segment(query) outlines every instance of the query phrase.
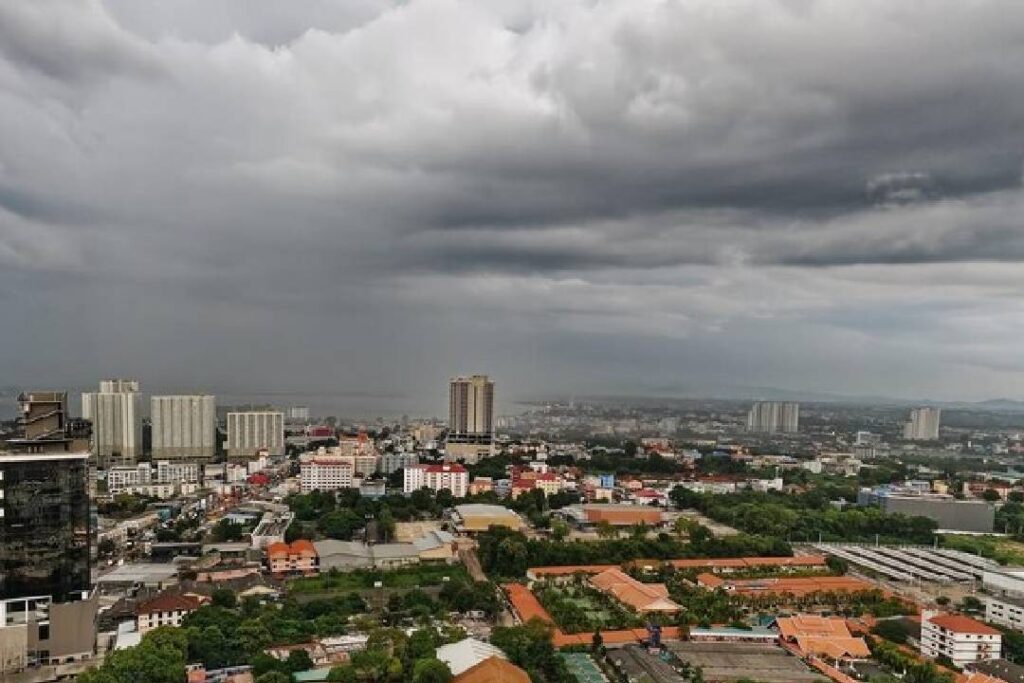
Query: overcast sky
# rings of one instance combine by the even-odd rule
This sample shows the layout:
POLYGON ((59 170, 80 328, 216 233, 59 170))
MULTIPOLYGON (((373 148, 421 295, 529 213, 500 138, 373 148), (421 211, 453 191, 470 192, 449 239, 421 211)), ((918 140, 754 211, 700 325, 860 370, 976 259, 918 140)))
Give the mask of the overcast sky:
POLYGON ((411 410, 445 404, 445 379, 453 373, 486 372, 496 377, 500 398, 553 393, 688 394, 719 385, 935 399, 1024 398, 1024 3, 866 0, 333 0, 0 0, 0 385, 88 386, 106 374, 138 377, 147 390, 356 392, 388 395, 411 410))

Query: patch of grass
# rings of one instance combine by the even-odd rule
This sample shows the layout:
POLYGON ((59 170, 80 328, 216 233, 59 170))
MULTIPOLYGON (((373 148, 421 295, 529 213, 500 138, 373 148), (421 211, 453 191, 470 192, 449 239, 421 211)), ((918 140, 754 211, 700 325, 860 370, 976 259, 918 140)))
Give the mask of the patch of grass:
POLYGON ((990 536, 978 536, 956 535, 942 535, 942 547, 963 551, 989 558, 1003 565, 1011 564, 1015 565, 1024 564, 1024 543, 1006 538, 990 536))
POLYGON ((570 584, 566 585, 542 584, 535 588, 535 595, 561 629, 567 633, 591 632, 599 628, 603 630, 618 630, 624 628, 636 628, 642 626, 644 622, 639 615, 600 592, 584 584, 570 584))

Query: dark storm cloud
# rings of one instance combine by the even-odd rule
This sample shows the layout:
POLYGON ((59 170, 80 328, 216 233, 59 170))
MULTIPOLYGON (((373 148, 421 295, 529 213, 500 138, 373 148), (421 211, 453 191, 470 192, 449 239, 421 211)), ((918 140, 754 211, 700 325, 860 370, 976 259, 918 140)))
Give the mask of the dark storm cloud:
POLYGON ((32 361, 33 337, 72 331, 86 374, 137 374, 154 382, 195 378, 205 386, 294 384, 424 395, 451 373, 480 367, 507 376, 508 391, 544 390, 544 384, 651 387, 668 364, 732 384, 773 383, 824 390, 824 383, 879 383, 855 391, 1004 393, 1022 378, 1005 374, 1024 324, 1021 172, 1024 147, 1024 5, 992 1, 966 4, 817 1, 665 2, 554 0, 438 0, 281 3, 0 0, 0 289, 11 312, 26 320, 0 355, 28 380, 42 368, 70 376, 59 342, 40 344, 32 361), (917 364, 895 374, 902 353, 917 364))

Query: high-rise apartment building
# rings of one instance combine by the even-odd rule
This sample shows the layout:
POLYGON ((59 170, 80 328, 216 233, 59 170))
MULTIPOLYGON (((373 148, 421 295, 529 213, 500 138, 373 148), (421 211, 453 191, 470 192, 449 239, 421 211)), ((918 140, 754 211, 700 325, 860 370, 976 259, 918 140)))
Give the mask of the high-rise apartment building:
POLYGON ((446 458, 471 463, 493 454, 494 418, 494 383, 485 375, 475 375, 467 377, 457 377, 450 380, 449 389, 449 430, 445 447, 446 458))
POLYGON ((216 432, 217 426, 215 397, 210 395, 171 395, 151 397, 152 443, 152 460, 179 459, 211 461, 216 453, 216 432))
POLYGON ((912 410, 908 421, 904 423, 903 438, 907 440, 928 441, 938 440, 941 414, 941 408, 923 407, 912 410))
POLYGON ((113 379, 101 381, 99 392, 82 393, 82 417, 92 422, 92 453, 100 467, 134 463, 142 453, 142 428, 141 421, 139 383, 133 380, 113 379))
POLYGON ((0 647, 0 671, 8 673, 39 664, 62 663, 89 657, 94 653, 96 640, 95 623, 97 604, 91 593, 91 548, 93 533, 90 509, 88 453, 52 453, 0 452, 0 647))
POLYGON ((489 436, 493 435, 494 393, 494 383, 485 375, 475 375, 468 377, 459 377, 451 379, 449 390, 449 432, 456 436, 489 436))
POLYGON ((750 409, 747 420, 747 428, 748 432, 771 433, 796 433, 799 428, 799 404, 784 402, 757 402, 750 409))
POLYGON ((266 450, 270 456, 282 456, 285 452, 284 429, 284 413, 276 411, 241 411, 227 413, 227 437, 226 448, 228 459, 252 459, 259 450, 266 450))

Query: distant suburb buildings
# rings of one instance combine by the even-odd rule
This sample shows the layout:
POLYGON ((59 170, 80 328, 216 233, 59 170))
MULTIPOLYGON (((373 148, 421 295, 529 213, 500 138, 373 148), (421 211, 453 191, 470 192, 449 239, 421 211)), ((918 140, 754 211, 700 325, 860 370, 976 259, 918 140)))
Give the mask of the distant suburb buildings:
POLYGON ((451 379, 449 385, 449 431, 445 448, 446 457, 450 460, 462 460, 468 463, 475 463, 482 457, 487 457, 493 454, 494 431, 494 383, 485 375, 473 375, 468 377, 456 377, 451 379))
POLYGON ((748 414, 747 425, 747 431, 757 433, 796 433, 799 428, 799 404, 784 402, 756 402, 751 408, 748 414))
POLYGON ((227 440, 225 446, 228 459, 251 459, 259 450, 266 450, 271 457, 285 455, 284 413, 277 411, 240 411, 227 413, 227 440))
POLYGON ((111 465, 130 464, 136 462, 142 453, 142 441, 139 382, 134 380, 118 379, 101 380, 98 392, 82 393, 82 417, 92 422, 92 452, 99 467, 111 465))
POLYGON ((940 530, 957 531, 977 533, 992 533, 994 523, 994 507, 986 501, 977 499, 960 500, 949 494, 926 493, 892 485, 884 485, 873 488, 862 488, 858 493, 857 503, 861 506, 877 506, 887 514, 902 514, 909 517, 920 516, 934 520, 940 530))
POLYGON ((941 408, 923 407, 912 410, 908 421, 904 423, 903 436, 904 440, 923 441, 933 441, 938 440, 941 414, 941 408))
POLYGON ((152 445, 152 460, 183 459, 201 461, 212 461, 216 451, 217 418, 215 397, 211 395, 165 395, 151 397, 152 445))

